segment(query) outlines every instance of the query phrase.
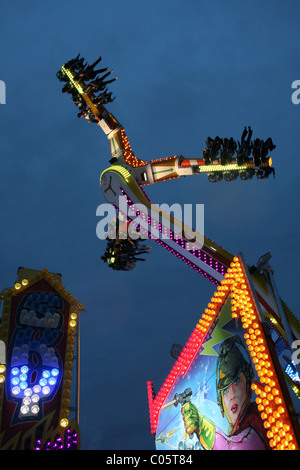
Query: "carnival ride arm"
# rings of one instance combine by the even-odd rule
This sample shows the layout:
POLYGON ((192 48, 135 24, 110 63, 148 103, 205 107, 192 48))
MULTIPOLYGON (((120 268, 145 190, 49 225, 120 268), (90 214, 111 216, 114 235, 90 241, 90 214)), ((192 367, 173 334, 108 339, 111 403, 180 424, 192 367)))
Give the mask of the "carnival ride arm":
MULTIPOLYGON (((113 80, 106 82, 101 77, 97 79, 97 86, 92 86, 95 82, 84 79, 89 77, 90 68, 83 64, 83 59, 76 58, 65 64, 57 74, 58 79, 66 83, 63 90, 72 95, 74 103, 81 109, 79 117, 83 116, 91 122, 95 123, 103 130, 110 142, 111 158, 109 162, 113 165, 102 172, 100 179, 100 183, 104 197, 131 221, 139 225, 142 231, 178 258, 216 285, 220 284, 232 262, 234 255, 200 233, 193 230, 182 221, 177 219, 158 206, 152 204, 142 186, 185 176, 207 173, 209 181, 215 182, 224 179, 230 182, 238 177, 250 180, 255 173, 260 180, 275 171, 271 167, 272 162, 270 158, 259 159, 252 158, 224 160, 215 153, 213 158, 207 159, 204 151, 204 158, 196 159, 187 159, 181 156, 175 156, 147 162, 136 157, 131 147, 123 126, 119 122, 106 108, 104 104, 113 101, 105 86, 113 80)), ((272 318, 280 318, 275 299, 262 276, 253 275, 253 278, 258 299, 266 313, 272 318)))

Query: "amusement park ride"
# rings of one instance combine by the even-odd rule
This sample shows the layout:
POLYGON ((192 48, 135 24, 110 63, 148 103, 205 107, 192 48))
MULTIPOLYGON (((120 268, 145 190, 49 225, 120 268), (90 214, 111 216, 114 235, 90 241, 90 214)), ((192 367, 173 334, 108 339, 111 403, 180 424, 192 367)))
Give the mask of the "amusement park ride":
MULTIPOLYGON (((292 399, 300 398, 300 376, 292 345, 300 337, 300 324, 283 300, 278 295, 268 254, 260 258, 256 265, 247 264, 241 252, 234 255, 152 203, 144 190, 147 185, 191 175, 206 174, 210 182, 248 180, 255 176, 262 180, 274 174, 270 153, 276 148, 270 137, 265 141, 257 138, 252 141, 252 128, 245 128, 239 141, 232 138, 208 138, 201 158, 186 159, 181 155, 149 161, 145 161, 135 156, 123 127, 105 106, 113 100, 106 86, 115 80, 107 68, 95 69, 101 58, 89 66, 79 55, 63 65, 56 76, 63 84, 63 92, 71 95, 74 103, 79 109, 78 118, 82 117, 102 128, 110 143, 111 165, 100 175, 100 184, 104 198, 118 211, 117 234, 110 240, 103 260, 113 269, 126 271, 134 268, 136 259, 134 255, 142 248, 125 230, 132 222, 143 239, 149 237, 216 286, 216 290, 185 346, 178 349, 173 367, 160 390, 156 395, 151 381, 147 382, 151 431, 158 450, 237 448, 299 449, 300 443, 299 425, 292 399), (237 401, 231 409, 226 408, 226 401, 231 389, 243 381, 242 372, 246 378, 246 400, 240 405, 237 401), (251 391, 256 395, 255 403, 250 403, 251 391), (230 424, 230 432, 226 433, 224 421, 230 424), (213 419, 221 408, 219 422, 213 419), (125 228, 119 224, 125 218, 125 228)), ((61 405, 59 418, 65 420, 65 429, 72 433, 73 429, 67 427, 66 406, 61 405)), ((84 307, 72 303, 68 312, 78 312, 84 307)), ((53 284, 53 278, 47 274, 47 281, 53 284)), ((72 328, 68 335, 74 335, 72 328)), ((66 390, 66 379, 63 383, 66 390)))
MULTIPOLYGON (((178 449, 247 448, 246 441, 254 448, 299 449, 299 426, 290 394, 300 397, 300 377, 291 350, 292 342, 299 338, 300 330, 298 321, 278 295, 268 254, 260 258, 256 266, 247 265, 241 253, 235 256, 201 234, 197 234, 188 226, 165 211, 151 203, 144 189, 145 186, 186 176, 206 173, 210 182, 245 180, 254 178, 265 179, 274 174, 270 153, 276 148, 270 137, 265 141, 258 138, 252 139, 252 128, 245 128, 239 142, 232 138, 208 137, 202 158, 187 159, 180 155, 148 161, 138 158, 133 152, 123 126, 104 106, 113 100, 106 86, 116 79, 104 80, 112 74, 106 69, 94 70, 101 57, 92 65, 85 64, 83 59, 78 56, 63 65, 57 76, 64 84, 63 91, 69 93, 80 110, 78 117, 84 117, 101 128, 110 142, 111 166, 103 171, 100 177, 100 184, 104 198, 115 207, 119 214, 120 220, 125 217, 127 225, 133 223, 141 233, 152 239, 218 287, 186 345, 177 352, 175 364, 159 392, 155 395, 151 380, 147 383, 149 404, 151 431, 156 441, 157 449, 178 449), (246 423, 251 421, 249 412, 250 392, 241 408, 238 420, 229 413, 235 413, 239 405, 225 413, 232 429, 228 435, 204 415, 208 412, 208 405, 200 412, 201 405, 196 394, 211 386, 204 380, 195 395, 186 385, 192 383, 193 370, 202 367, 203 361, 218 357, 217 368, 217 400, 224 417, 225 392, 220 383, 225 380, 232 385, 237 383, 234 376, 230 383, 228 370, 223 365, 222 358, 237 350, 237 345, 223 347, 223 356, 216 350, 223 340, 229 341, 240 336, 249 360, 248 368, 251 372, 251 389, 257 396, 254 402, 263 431, 251 441, 253 428, 260 428, 252 423, 252 431, 245 439, 246 423), (181 411, 176 410, 177 404, 181 404, 181 411), (211 351, 208 355, 204 354, 208 347, 211 351)), ((129 235, 124 236, 124 230, 117 225, 118 231, 113 240, 109 240, 109 250, 103 261, 115 269, 127 270, 133 268, 132 257, 133 246, 127 251, 128 242, 132 242, 129 235)), ((230 368, 236 359, 231 358, 230 368)))

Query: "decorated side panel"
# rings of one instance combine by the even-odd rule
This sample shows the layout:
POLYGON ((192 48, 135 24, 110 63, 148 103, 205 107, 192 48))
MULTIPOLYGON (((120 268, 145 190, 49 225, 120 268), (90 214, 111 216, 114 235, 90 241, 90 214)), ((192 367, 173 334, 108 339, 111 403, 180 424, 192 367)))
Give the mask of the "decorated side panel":
POLYGON ((78 429, 69 429, 69 412, 77 311, 78 307, 66 293, 60 283, 52 279, 49 274, 26 285, 16 284, 15 289, 9 289, 3 296, 4 302, 1 335, 7 346, 7 360, 5 381, 3 385, 0 429, 1 433, 1 449, 28 449, 41 448, 45 445, 52 448, 55 443, 57 447, 64 448, 68 437, 68 448, 76 448, 78 444, 78 429))
POLYGON ((169 394, 161 410, 158 425, 156 439, 157 449, 162 450, 202 450, 222 450, 269 449, 269 443, 263 423, 257 408, 251 385, 259 379, 254 368, 243 336, 244 332, 241 322, 231 318, 231 299, 229 298, 223 308, 213 331, 207 337, 199 350, 197 358, 186 375, 180 380, 169 394))
POLYGON ((273 334, 262 315, 253 288, 251 279, 241 259, 235 257, 224 279, 212 298, 156 397, 150 380, 148 384, 148 391, 151 430, 155 437, 157 450, 239 450, 298 449, 300 436, 299 426, 272 338, 273 334))

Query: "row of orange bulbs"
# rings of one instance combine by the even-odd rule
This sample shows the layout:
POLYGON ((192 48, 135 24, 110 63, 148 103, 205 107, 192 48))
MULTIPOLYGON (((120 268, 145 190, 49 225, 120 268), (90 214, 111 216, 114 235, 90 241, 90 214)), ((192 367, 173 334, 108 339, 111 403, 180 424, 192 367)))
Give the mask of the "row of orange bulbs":
POLYGON ((129 143, 129 141, 126 134, 124 129, 121 129, 121 135, 122 143, 124 150, 124 155, 125 163, 135 168, 147 165, 147 162, 140 160, 135 156, 129 143))
POLYGON ((225 280, 231 285, 232 309, 232 316, 241 319, 243 327, 246 331, 244 335, 248 349, 258 376, 260 382, 252 384, 252 388, 257 395, 256 400, 257 405, 267 431, 267 435, 271 448, 279 450, 293 450, 298 448, 296 439, 294 434, 285 402, 273 363, 265 336, 260 317, 251 290, 239 259, 235 256, 225 276, 225 280))

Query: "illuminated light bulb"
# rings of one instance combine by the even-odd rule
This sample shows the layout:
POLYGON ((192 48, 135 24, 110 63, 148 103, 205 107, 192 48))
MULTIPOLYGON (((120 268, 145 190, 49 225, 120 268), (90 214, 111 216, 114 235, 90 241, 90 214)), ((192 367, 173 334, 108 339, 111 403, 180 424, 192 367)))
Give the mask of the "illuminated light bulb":
POLYGON ((4 364, 0 364, 0 374, 3 374, 5 372, 6 368, 4 364))
POLYGON ((274 439, 271 439, 269 443, 270 445, 270 447, 274 448, 276 445, 276 443, 274 439))
POLYGON ((274 419, 278 419, 280 417, 280 413, 278 411, 274 411, 273 414, 274 419))
POLYGON ((42 388, 42 392, 44 395, 48 395, 50 393, 50 389, 49 386, 45 386, 42 388))
POLYGON ((67 418, 64 418, 60 420, 60 426, 64 428, 66 428, 69 424, 69 422, 67 418))
POLYGON ((20 288, 22 287, 20 283, 15 283, 14 287, 15 289, 16 290, 22 289, 20 288))
POLYGON ((70 317, 72 321, 73 320, 76 320, 77 318, 77 314, 75 313, 71 313, 70 317))
POLYGON ((19 369, 16 367, 14 367, 11 371, 11 372, 13 375, 17 375, 19 373, 19 369))
POLYGON ((281 438, 284 437, 285 437, 285 433, 283 429, 278 429, 278 433, 281 438))
POLYGON ((1 374, 0 375, 0 383, 4 383, 5 379, 5 376, 1 374))
POLYGON ((273 426, 272 425, 271 430, 273 433, 273 434, 277 434, 278 433, 278 429, 277 426, 273 426))
POLYGON ((48 381, 51 386, 55 385, 57 380, 55 379, 57 378, 52 377, 48 379, 50 380, 48 381))
POLYGON ((47 385, 47 381, 46 378, 43 378, 39 380, 39 385, 42 387, 47 385))
POLYGON ((35 395, 32 395, 31 399, 33 403, 37 403, 38 402, 40 398, 38 394, 33 394, 35 395))
POLYGON ((23 399, 23 404, 25 405, 29 405, 31 402, 31 398, 30 397, 26 397, 26 395, 23 399))
POLYGON ((20 409, 20 410, 22 414, 27 414, 29 411, 29 407, 26 405, 22 405, 20 409))
POLYGON ((38 414, 38 413, 40 409, 38 405, 33 405, 31 408, 31 412, 34 414, 38 414))
POLYGON ((24 395, 27 396, 31 396, 32 394, 32 389, 30 388, 26 388, 24 391, 24 395))

